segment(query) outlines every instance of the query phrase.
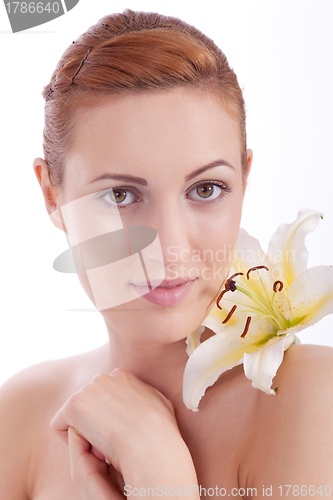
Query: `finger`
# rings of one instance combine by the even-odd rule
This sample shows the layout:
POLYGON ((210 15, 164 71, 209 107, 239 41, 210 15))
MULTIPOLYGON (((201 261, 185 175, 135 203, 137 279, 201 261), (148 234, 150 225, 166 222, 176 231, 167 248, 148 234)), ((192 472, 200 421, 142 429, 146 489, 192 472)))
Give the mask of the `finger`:
POLYGON ((105 461, 105 459, 104 455, 97 450, 94 446, 91 446, 91 452, 100 460, 105 461))
POLYGON ((90 443, 80 436, 74 428, 68 427, 68 442, 69 448, 72 478, 83 500, 123 500, 123 496, 119 494, 112 482, 108 472, 108 467, 106 463, 97 458, 94 454, 90 452, 90 443))
POLYGON ((57 412, 50 422, 51 429, 68 445, 68 428, 73 427, 77 429, 79 428, 78 424, 79 424, 77 417, 77 408, 80 408, 82 413, 82 396, 78 393, 73 393, 70 397, 57 412))
POLYGON ((66 420, 61 408, 52 419, 50 423, 51 429, 63 440, 66 445, 68 445, 68 430, 69 424, 67 424, 66 420))
MULTIPOLYGON (((135 395, 140 395, 147 400, 147 398, 161 401, 171 414, 175 418, 175 410, 173 405, 171 401, 165 397, 162 393, 155 388, 143 381, 138 378, 132 373, 124 369, 120 368, 117 368, 108 374, 109 377, 118 379, 120 384, 121 383, 127 382, 135 391, 135 395)), ((131 404, 133 401, 133 393, 128 392, 131 398, 131 404)), ((126 396, 126 389, 124 393, 126 396)))

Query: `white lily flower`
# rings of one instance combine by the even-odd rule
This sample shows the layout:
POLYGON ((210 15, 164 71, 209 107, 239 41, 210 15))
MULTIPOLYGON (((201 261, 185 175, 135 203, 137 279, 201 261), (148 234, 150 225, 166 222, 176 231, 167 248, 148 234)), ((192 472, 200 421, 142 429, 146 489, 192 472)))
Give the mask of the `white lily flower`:
POLYGON ((324 316, 333 312, 333 266, 318 266, 307 269, 308 252, 304 242, 307 233, 314 230, 322 216, 320 212, 306 208, 299 211, 297 219, 293 223, 281 225, 271 239, 267 254, 263 252, 258 241, 241 228, 234 252, 232 275, 226 282, 214 306, 199 328, 187 338, 187 352, 190 357, 185 368, 183 386, 183 399, 187 408, 197 411, 199 402, 208 387, 214 384, 220 375, 230 368, 243 363, 245 376, 252 381, 252 386, 270 395, 275 395, 276 389, 271 389, 272 381, 283 359, 284 352, 293 343, 300 343, 295 333, 317 322, 324 316), (217 334, 200 344, 200 336, 203 331, 203 327, 207 327, 217 334))

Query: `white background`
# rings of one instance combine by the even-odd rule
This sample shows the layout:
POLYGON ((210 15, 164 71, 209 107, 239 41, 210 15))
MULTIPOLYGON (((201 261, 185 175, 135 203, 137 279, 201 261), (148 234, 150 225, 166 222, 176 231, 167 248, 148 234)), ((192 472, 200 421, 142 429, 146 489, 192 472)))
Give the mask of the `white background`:
MULTIPOLYGON (((214 40, 226 54, 239 79, 247 106, 248 147, 254 149, 254 161, 245 202, 242 226, 259 239, 265 250, 271 235, 281 223, 293 221, 299 209, 305 206, 321 210, 325 215, 315 233, 308 235, 307 244, 310 252, 309 265, 333 264, 333 173, 332 149, 333 125, 333 2, 329 0, 207 0, 200 2, 157 0, 96 1, 80 0, 79 4, 67 14, 46 24, 15 34, 11 31, 4 4, 0 5, 1 76, 0 81, 1 121, 1 261, 0 383, 24 367, 53 358, 65 357, 89 350, 107 341, 106 328, 100 313, 69 311, 93 306, 82 290, 76 276, 58 273, 52 269, 53 260, 68 247, 64 235, 52 225, 45 210, 41 191, 33 171, 32 162, 35 157, 42 156, 43 100, 41 93, 65 48, 90 26, 107 13, 122 12, 125 8, 157 12, 178 17, 194 25, 214 40)), ((333 314, 299 335, 302 342, 333 346, 333 314)))

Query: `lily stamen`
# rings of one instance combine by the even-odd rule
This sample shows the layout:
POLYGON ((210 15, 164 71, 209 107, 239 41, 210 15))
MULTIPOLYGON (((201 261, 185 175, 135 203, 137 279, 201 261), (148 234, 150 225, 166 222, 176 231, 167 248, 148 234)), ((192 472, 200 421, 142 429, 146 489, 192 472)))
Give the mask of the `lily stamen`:
MULTIPOLYGON (((219 295, 216 302, 217 307, 221 310, 222 310, 222 308, 219 304, 220 301, 223 297, 226 292, 231 291, 228 289, 224 289, 219 295)), ((235 290, 230 290, 233 291, 235 290)))
MULTIPOLYGON (((242 286, 235 281, 234 278, 239 275, 244 275, 244 273, 236 273, 226 280, 224 289, 217 298, 216 305, 220 310, 224 309, 219 305, 226 292, 231 291, 233 292, 237 290, 245 294, 259 306, 259 309, 252 306, 252 310, 263 318, 264 317, 269 318, 276 324, 277 330, 283 330, 288 326, 285 319, 276 308, 274 302, 274 297, 275 293, 283 289, 283 283, 279 280, 274 283, 273 288, 274 293, 272 297, 269 297, 267 289, 262 280, 259 271, 261 269, 269 270, 267 266, 259 265, 261 266, 256 266, 249 269, 246 274, 247 280, 249 280, 251 272, 256 270, 263 288, 267 300, 259 294, 244 284, 242 286)), ((235 311, 234 306, 222 323, 226 323, 235 311)), ((248 325, 245 329, 244 337, 248 330, 248 325)))
POLYGON ((237 308, 237 305, 234 305, 230 311, 227 316, 222 322, 223 324, 227 323, 237 308))
POLYGON ((273 290, 274 292, 278 292, 282 291, 283 287, 284 286, 282 281, 278 280, 273 284, 273 290))
POLYGON ((236 286, 236 282, 232 279, 236 276, 238 275, 242 275, 245 274, 240 272, 234 274, 229 278, 227 279, 225 283, 225 287, 219 295, 216 301, 216 304, 219 309, 222 310, 222 309, 219 304, 220 301, 224 295, 227 291, 232 291, 232 292, 236 291, 237 287, 236 286))
POLYGON ((233 280, 236 276, 240 275, 244 275, 244 273, 240 272, 234 274, 229 278, 227 280, 225 286, 227 286, 227 284, 233 280))
POLYGON ((241 333, 241 338, 244 338, 248 332, 251 320, 251 317, 249 316, 246 321, 245 329, 244 330, 242 334, 241 333))
POLYGON ((268 271, 269 271, 268 267, 261 265, 262 266, 257 266, 253 267, 248 270, 246 276, 248 280, 249 278, 249 276, 250 272, 255 271, 253 270, 266 269, 268 271))

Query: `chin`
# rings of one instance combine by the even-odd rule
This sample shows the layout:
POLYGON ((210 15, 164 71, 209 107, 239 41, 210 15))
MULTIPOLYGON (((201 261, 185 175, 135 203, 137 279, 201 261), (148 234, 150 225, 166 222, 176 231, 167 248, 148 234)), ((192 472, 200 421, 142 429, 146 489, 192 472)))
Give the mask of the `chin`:
POLYGON ((112 331, 117 332, 122 335, 135 342, 157 344, 165 344, 177 342, 184 340, 200 325, 205 316, 198 314, 198 310, 194 311, 192 307, 190 310, 174 311, 170 308, 164 309, 165 315, 153 314, 151 311, 137 310, 133 309, 122 312, 118 309, 117 312, 110 310, 100 311, 108 327, 109 331, 112 335, 112 331))
POLYGON ((100 311, 108 326, 109 332, 115 331, 136 342, 158 344, 163 344, 178 342, 185 339, 199 327, 209 312, 213 304, 218 291, 215 286, 195 287, 183 300, 172 306, 165 306, 152 303, 142 297, 117 307, 107 309, 100 311))

